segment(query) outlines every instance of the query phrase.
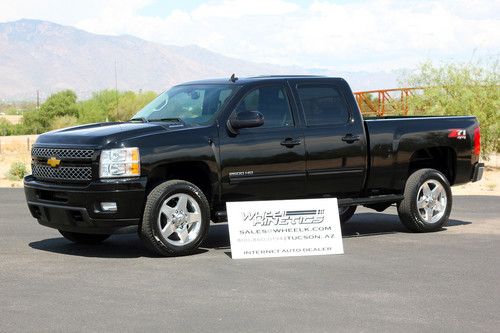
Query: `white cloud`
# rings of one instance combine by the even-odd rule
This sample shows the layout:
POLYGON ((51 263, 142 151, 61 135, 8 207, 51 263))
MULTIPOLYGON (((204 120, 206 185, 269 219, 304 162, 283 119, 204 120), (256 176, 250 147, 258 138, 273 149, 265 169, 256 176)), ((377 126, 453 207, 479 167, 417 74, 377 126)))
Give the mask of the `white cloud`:
MULTIPOLYGON (((285 0, 215 0, 207 2, 190 11, 177 9, 166 16, 153 17, 139 15, 140 11, 153 0, 113 1, 71 1, 71 6, 58 7, 55 0, 43 1, 52 11, 46 8, 40 11, 39 18, 70 24, 95 33, 112 34, 131 34, 142 38, 167 44, 183 45, 196 44, 226 55, 256 61, 283 64, 296 64, 305 67, 326 67, 338 70, 381 70, 412 66, 425 59, 442 60, 463 60, 471 57, 473 53, 498 55, 500 48, 500 2, 484 0, 427 0, 410 2, 406 1, 383 0, 347 2, 314 1, 302 7, 285 0), (56 12, 53 8, 63 8, 56 12)), ((0 5, 0 21, 27 11, 17 5, 0 5)), ((37 11, 37 1, 30 0, 31 6, 32 12, 37 11)))

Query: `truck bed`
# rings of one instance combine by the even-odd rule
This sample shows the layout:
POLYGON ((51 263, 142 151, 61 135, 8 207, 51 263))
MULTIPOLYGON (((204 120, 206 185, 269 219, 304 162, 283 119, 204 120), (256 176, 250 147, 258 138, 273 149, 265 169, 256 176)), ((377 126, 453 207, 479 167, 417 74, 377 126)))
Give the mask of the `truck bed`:
POLYGON ((437 168, 446 174, 449 174, 452 184, 459 184, 468 182, 472 173, 474 164, 478 161, 478 157, 473 155, 471 148, 473 144, 473 134, 478 121, 472 116, 405 116, 396 117, 367 118, 364 122, 369 144, 368 173, 366 185, 367 190, 386 192, 402 191, 409 173, 414 165, 433 158, 437 168), (451 137, 454 130, 465 130, 465 137, 451 137), (442 156, 450 160, 450 164, 443 163, 442 156), (441 156, 438 161, 436 156, 441 156), (449 165, 445 167, 439 165, 449 165), (437 152, 441 154, 432 154, 437 152))

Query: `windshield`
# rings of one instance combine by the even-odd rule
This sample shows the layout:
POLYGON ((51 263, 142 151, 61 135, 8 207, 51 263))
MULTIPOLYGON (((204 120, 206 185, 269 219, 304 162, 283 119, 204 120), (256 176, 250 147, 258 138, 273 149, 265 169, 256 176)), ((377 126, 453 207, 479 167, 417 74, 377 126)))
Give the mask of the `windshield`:
POLYGON ((185 85, 174 87, 167 91, 161 94, 131 118, 147 121, 170 121, 183 122, 192 125, 202 125, 210 123, 215 117, 225 102, 234 92, 236 88, 234 85, 185 85))

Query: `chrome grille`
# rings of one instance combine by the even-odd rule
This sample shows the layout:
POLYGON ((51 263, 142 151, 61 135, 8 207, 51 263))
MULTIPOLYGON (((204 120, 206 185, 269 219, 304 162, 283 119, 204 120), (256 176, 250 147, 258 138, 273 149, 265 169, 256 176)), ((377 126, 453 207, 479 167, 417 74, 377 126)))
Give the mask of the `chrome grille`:
POLYGON ((82 149, 60 148, 32 148, 32 157, 41 158, 45 158, 56 157, 60 159, 91 159, 95 150, 87 149, 82 149))
POLYGON ((49 180, 72 181, 90 181, 92 178, 92 170, 91 166, 64 166, 53 168, 47 165, 32 164, 32 175, 38 179, 49 180))

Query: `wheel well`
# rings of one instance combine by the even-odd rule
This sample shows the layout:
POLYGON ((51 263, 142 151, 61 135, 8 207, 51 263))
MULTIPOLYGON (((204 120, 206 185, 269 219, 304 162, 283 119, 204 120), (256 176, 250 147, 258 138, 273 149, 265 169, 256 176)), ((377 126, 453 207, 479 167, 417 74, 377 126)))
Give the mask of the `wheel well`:
POLYGON ((433 147, 431 148, 427 148, 416 151, 411 156, 409 164, 408 177, 414 172, 420 169, 427 168, 433 168, 443 173, 446 177, 452 186, 455 180, 456 160, 456 153, 451 147, 433 147))
POLYGON ((211 204, 212 195, 212 191, 209 168, 204 162, 179 162, 177 163, 166 164, 157 166, 148 174, 147 194, 148 193, 159 184, 165 181, 173 179, 185 180, 192 183, 201 189, 209 202, 211 204))

